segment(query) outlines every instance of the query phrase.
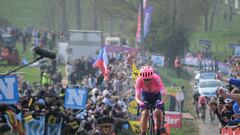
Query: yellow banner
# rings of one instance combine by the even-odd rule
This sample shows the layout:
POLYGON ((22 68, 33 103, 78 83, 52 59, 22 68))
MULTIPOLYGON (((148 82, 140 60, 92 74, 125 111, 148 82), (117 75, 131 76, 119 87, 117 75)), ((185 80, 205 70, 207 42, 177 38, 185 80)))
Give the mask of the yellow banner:
POLYGON ((167 91, 167 94, 171 95, 172 94, 176 95, 175 94, 181 89, 178 87, 165 87, 167 91))
POLYGON ((130 123, 131 128, 135 135, 139 135, 141 133, 140 122, 141 121, 129 121, 129 125, 130 123))
POLYGON ((56 124, 56 122, 57 118, 52 115, 50 115, 48 119, 48 124, 56 124))
POLYGON ((136 79, 140 74, 140 72, 137 68, 135 63, 133 63, 132 66, 132 78, 136 79))
POLYGON ((25 122, 29 122, 29 121, 33 120, 33 119, 32 115, 30 115, 24 118, 25 122))
POLYGON ((77 122, 76 121, 72 121, 74 122, 68 124, 74 129, 78 128, 79 126, 77 122))
POLYGON ((33 101, 31 97, 28 103, 28 107, 30 107, 32 105, 32 101, 33 101))
POLYGON ((129 102, 128 107, 128 112, 134 115, 137 115, 138 103, 134 100, 133 100, 129 102))

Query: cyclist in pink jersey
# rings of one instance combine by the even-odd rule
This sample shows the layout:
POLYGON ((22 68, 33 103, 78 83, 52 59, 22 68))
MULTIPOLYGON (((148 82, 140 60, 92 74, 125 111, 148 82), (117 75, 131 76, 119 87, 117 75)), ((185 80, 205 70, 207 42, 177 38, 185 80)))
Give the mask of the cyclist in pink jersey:
POLYGON ((150 66, 143 66, 140 71, 140 75, 137 79, 135 85, 135 99, 138 103, 139 104, 142 111, 141 116, 141 135, 146 135, 147 126, 148 116, 149 116, 148 111, 149 108, 144 104, 146 103, 156 105, 155 112, 154 110, 155 120, 155 128, 157 135, 160 135, 160 127, 162 119, 162 110, 161 110, 163 106, 162 97, 160 97, 166 95, 166 91, 163 83, 161 79, 158 75, 154 73, 153 68, 150 66))

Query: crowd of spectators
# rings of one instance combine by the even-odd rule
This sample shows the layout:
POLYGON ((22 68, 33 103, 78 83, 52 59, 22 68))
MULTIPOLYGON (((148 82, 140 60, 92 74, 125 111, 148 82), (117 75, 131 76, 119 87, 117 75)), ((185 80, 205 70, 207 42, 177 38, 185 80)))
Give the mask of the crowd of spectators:
MULTIPOLYGON (((36 46, 49 49, 49 50, 53 50, 56 46, 56 42, 65 39, 65 35, 61 32, 57 32, 53 30, 50 30, 46 28, 37 28, 30 26, 23 29, 21 29, 14 27, 10 26, 2 27, 0 25, 0 50, 1 48, 0 60, 6 60, 8 65, 17 65, 21 64, 21 60, 20 60, 18 52, 19 50, 15 48, 21 48, 24 54, 27 50, 28 52, 27 48, 32 48, 36 46), (21 47, 17 47, 16 45, 21 45, 21 47), (16 42, 20 42, 20 44, 16 44, 16 42)), ((35 52, 34 54, 33 58, 36 58, 35 52)))
POLYGON ((227 57, 224 61, 229 67, 230 71, 229 74, 230 76, 235 78, 239 78, 240 74, 239 75, 240 71, 240 57, 238 56, 230 56, 232 57, 227 57))
MULTIPOLYGON (((99 73, 98 69, 94 69, 92 66, 94 59, 89 57, 85 61, 84 57, 67 63, 65 67, 66 71, 66 77, 64 77, 62 72, 56 69, 56 72, 52 72, 52 65, 42 67, 41 72, 42 79, 39 78, 40 82, 40 85, 33 85, 23 78, 19 85, 19 96, 20 98, 19 103, 14 105, 0 104, 0 123, 6 123, 0 127, 9 126, 11 131, 20 133, 21 128, 17 128, 18 122, 23 124, 31 118, 38 119, 42 116, 45 116, 45 122, 46 128, 49 123, 54 124, 58 124, 62 122, 61 131, 63 135, 76 133, 80 135, 89 134, 100 134, 99 124, 106 121, 114 125, 114 129, 115 133, 120 133, 128 134, 126 129, 129 129, 128 121, 130 117, 127 110, 127 103, 132 99, 134 99, 133 82, 131 75, 131 61, 138 61, 133 57, 129 58, 130 53, 118 53, 115 55, 110 55, 109 58, 110 63, 108 67, 109 71, 109 80, 105 81, 103 75, 99 73), (64 108, 64 101, 66 89, 72 87, 84 88, 88 90, 88 98, 85 110, 73 109, 68 109, 64 108), (50 81, 47 84, 43 79, 48 72, 50 81), (19 116, 23 118, 23 122, 21 119, 11 119, 12 117, 19 116), (63 80, 68 80, 68 85, 63 84, 63 80), (10 122, 5 118, 9 118, 10 122)), ((0 129, 2 134, 5 131, 0 129)))
POLYGON ((236 126, 240 124, 240 97, 240 92, 239 85, 240 87, 239 72, 239 66, 240 60, 238 56, 231 56, 233 57, 229 57, 225 60, 225 64, 226 62, 230 68, 229 74, 231 78, 226 78, 220 73, 217 74, 217 79, 221 80, 224 85, 218 88, 216 92, 217 97, 212 97, 208 103, 209 108, 214 111, 220 123, 221 127, 221 128, 227 126, 236 126), (224 82, 226 83, 228 84, 224 84, 224 82))

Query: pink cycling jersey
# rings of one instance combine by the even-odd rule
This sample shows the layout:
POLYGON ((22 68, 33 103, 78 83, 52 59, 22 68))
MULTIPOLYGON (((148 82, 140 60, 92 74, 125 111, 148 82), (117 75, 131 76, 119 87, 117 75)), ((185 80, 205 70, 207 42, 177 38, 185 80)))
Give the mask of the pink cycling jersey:
POLYGON ((151 88, 148 88, 145 86, 143 78, 141 76, 137 78, 135 85, 136 95, 140 95, 142 91, 144 91, 152 93, 157 93, 161 92, 162 95, 165 95, 166 93, 166 91, 163 83, 160 77, 161 76, 156 75, 158 74, 153 74, 151 88))

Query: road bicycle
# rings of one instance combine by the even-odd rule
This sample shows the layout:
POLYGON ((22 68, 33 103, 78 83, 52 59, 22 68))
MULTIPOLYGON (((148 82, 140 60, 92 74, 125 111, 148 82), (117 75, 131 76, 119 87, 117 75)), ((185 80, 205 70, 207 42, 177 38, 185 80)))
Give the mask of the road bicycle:
POLYGON ((200 117, 203 123, 205 122, 206 114, 206 106, 204 105, 198 104, 200 105, 199 109, 200 117))
MULTIPOLYGON (((156 104, 150 104, 146 102, 144 102, 147 108, 149 108, 148 111, 149 111, 148 126, 148 135, 154 135, 156 134, 154 129, 155 125, 154 120, 154 111, 156 107, 156 104)), ((164 106, 163 104, 161 108, 162 112, 162 119, 161 123, 160 134, 164 134, 167 135, 167 132, 165 128, 164 129, 165 119, 165 115, 164 106)), ((140 106, 139 108, 138 106, 138 110, 137 114, 139 115, 140 106)))

